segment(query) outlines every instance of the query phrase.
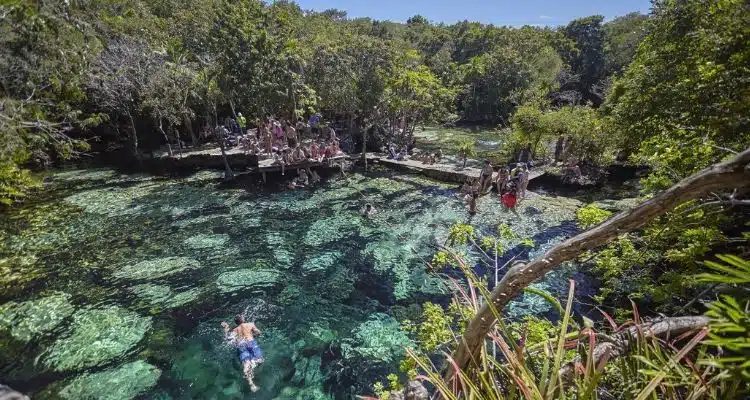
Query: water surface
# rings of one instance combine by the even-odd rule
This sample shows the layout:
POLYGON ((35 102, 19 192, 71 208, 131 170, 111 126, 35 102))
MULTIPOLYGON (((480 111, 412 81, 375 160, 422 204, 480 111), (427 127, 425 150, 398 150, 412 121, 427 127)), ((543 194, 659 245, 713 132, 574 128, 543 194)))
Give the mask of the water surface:
MULTIPOLYGON (((424 262, 431 259, 435 243, 443 243, 452 222, 468 222, 484 234, 491 234, 503 222, 521 237, 534 239, 532 248, 509 242, 506 260, 517 254, 531 258, 575 231, 572 219, 579 202, 561 197, 536 196, 522 203, 516 215, 503 210, 490 195, 479 201, 480 214, 470 220, 452 185, 384 170, 335 178, 313 189, 256 193, 242 189, 220 189, 215 172, 202 172, 185 179, 167 179, 141 175, 124 175, 108 169, 67 171, 53 174, 36 200, 1 217, 0 234, 0 372, 4 382, 37 398, 262 399, 326 399, 366 393, 370 384, 395 370, 410 339, 398 329, 400 320, 418 318, 423 301, 445 302, 448 294, 443 280, 425 272, 424 262), (256 321, 263 333, 259 339, 267 360, 256 372, 260 393, 250 394, 242 378, 235 352, 222 343, 220 323, 241 312, 256 321), (379 211, 373 219, 363 218, 359 212, 367 201, 379 211)), ((542 299, 525 294, 507 309, 510 318, 550 310, 542 299)), ((566 291, 566 273, 557 273, 537 285, 559 295, 566 291)), ((477 271, 495 273, 478 264, 477 271)))

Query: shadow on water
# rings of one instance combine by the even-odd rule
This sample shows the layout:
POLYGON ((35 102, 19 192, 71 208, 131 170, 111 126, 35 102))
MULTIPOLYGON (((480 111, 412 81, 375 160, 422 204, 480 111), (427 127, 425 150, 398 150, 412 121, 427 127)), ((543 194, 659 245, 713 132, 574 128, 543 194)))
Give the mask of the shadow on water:
MULTIPOLYGON (((263 389, 256 398, 345 398, 354 393, 367 393, 372 382, 395 370, 398 361, 369 358, 387 351, 388 341, 375 334, 403 319, 417 319, 424 301, 444 303, 448 298, 443 288, 428 284, 423 262, 431 257, 435 241, 444 239, 452 222, 466 219, 464 204, 456 199, 454 186, 377 168, 367 174, 351 173, 346 180, 330 180, 315 188, 292 191, 265 190, 258 193, 241 186, 220 189, 215 174, 175 180, 102 172, 105 177, 58 182, 45 194, 43 203, 28 204, 29 215, 16 215, 0 221, 12 240, 0 256, 32 254, 39 261, 34 265, 35 278, 18 285, 19 290, 2 296, 5 300, 21 301, 53 291, 69 293, 77 312, 90 308, 115 306, 151 321, 151 327, 140 343, 94 367, 56 374, 34 362, 57 338, 70 335, 71 316, 44 337, 21 346, 13 363, 0 356, 0 367, 7 382, 40 398, 52 398, 46 390, 59 389, 84 372, 109 371, 131 361, 143 360, 162 370, 158 383, 146 393, 149 398, 241 398, 251 395, 242 381, 236 353, 222 343, 219 323, 245 310, 264 332, 259 340, 268 358, 256 375, 263 389), (379 212, 372 220, 359 215, 364 202, 372 202, 379 212), (188 258, 184 265, 164 266, 174 257, 188 258), (126 273, 141 262, 154 262, 146 268, 126 273)), ((514 256, 528 258, 575 231, 575 224, 566 222, 549 227, 524 214, 511 217, 538 245, 533 248, 514 246, 500 259, 502 264, 514 256)), ((483 232, 494 233, 496 219, 506 218, 493 201, 485 203, 492 217, 478 216, 470 222, 483 232)), ((0 330, 0 344, 5 343, 7 331, 0 330)))

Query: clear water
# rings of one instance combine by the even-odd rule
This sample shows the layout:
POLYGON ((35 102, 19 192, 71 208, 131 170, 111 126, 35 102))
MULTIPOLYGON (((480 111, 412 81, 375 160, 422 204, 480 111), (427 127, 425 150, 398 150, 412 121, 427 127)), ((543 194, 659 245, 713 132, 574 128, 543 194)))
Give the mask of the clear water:
MULTIPOLYGON (((369 385, 395 370, 410 339, 398 330, 399 320, 417 318, 423 301, 444 302, 449 296, 443 280, 425 272, 424 261, 431 259, 434 243, 443 243, 453 221, 468 222, 487 235, 504 222, 521 238, 533 238, 533 249, 508 242, 509 251, 501 261, 516 256, 533 257, 576 230, 571 221, 579 202, 561 197, 535 196, 521 204, 517 214, 504 211, 497 200, 489 196, 479 200, 480 213, 469 220, 463 203, 455 197, 455 187, 411 175, 383 170, 334 178, 314 189, 254 193, 241 188, 219 189, 215 172, 202 172, 185 179, 166 179, 140 175, 124 175, 105 169, 54 173, 36 200, 1 217, 0 226, 0 372, 3 382, 36 398, 261 399, 327 399, 369 393, 369 385), (256 380, 262 391, 251 395, 242 378, 235 351, 222 342, 220 321, 231 321, 236 313, 244 313, 264 331, 258 339, 267 359, 257 371, 256 380), (369 220, 359 215, 365 202, 372 203, 379 213, 369 220)), ((526 294, 507 309, 510 318, 549 311, 547 302, 526 294)), ((558 295, 565 293, 570 270, 551 275, 538 285, 558 295)), ((494 272, 478 264, 477 270, 493 276, 494 272)))

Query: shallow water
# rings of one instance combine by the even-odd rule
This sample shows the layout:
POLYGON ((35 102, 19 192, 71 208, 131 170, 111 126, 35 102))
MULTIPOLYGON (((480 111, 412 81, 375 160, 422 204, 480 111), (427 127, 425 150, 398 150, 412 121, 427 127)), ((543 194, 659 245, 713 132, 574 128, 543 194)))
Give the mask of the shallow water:
MULTIPOLYGON (((534 257, 576 230, 572 218, 580 202, 562 197, 536 196, 520 204, 517 214, 506 212, 491 195, 479 200, 480 213, 470 220, 452 185, 384 170, 335 178, 314 189, 252 193, 242 189, 219 189, 215 172, 202 172, 185 179, 170 180, 142 175, 122 175, 109 169, 68 171, 54 174, 37 200, 1 217, 0 236, 0 371, 4 383, 40 398, 105 398, 326 399, 367 393, 369 385, 395 370, 410 339, 397 328, 400 320, 416 318, 424 301, 443 302, 448 296, 443 280, 425 272, 424 261, 432 258, 433 244, 443 242, 453 221, 469 222, 482 233, 493 233, 499 223, 506 223, 521 238, 534 239, 531 249, 512 240, 502 261, 515 257, 534 257), (252 395, 243 381, 235 352, 222 342, 220 321, 230 321, 236 313, 244 313, 264 331, 258 340, 267 357, 255 376, 261 391, 252 395), (359 216, 365 202, 372 203, 379 212, 371 220, 359 216)), ((547 302, 532 295, 523 295, 506 310, 511 318, 550 311, 547 302)), ((573 271, 551 274, 539 286, 561 296, 573 271)), ((478 264, 476 269, 493 279, 494 272, 478 264)))

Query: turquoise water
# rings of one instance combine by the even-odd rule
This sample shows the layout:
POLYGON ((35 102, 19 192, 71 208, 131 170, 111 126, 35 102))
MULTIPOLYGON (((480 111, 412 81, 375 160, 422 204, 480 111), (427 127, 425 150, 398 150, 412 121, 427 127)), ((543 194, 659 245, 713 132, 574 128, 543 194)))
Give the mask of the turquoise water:
MULTIPOLYGON (((399 330, 399 321, 417 318, 424 301, 443 302, 450 296, 442 279, 425 272, 424 261, 432 259, 433 244, 443 242, 452 222, 469 222, 481 232, 491 233, 499 223, 507 223, 518 236, 535 240, 532 249, 509 242, 510 255, 535 256, 574 231, 573 215, 580 202, 560 197, 536 196, 520 204, 518 214, 505 212, 491 196, 479 199, 480 214, 470 220, 452 185, 384 170, 335 177, 314 189, 256 192, 242 188, 220 189, 216 172, 202 172, 184 179, 168 179, 98 170, 63 171, 50 176, 43 191, 27 205, 3 215, 0 224, 0 362, 2 381, 37 398, 260 399, 314 399, 339 398, 368 393, 370 385, 396 369, 411 338, 399 330), (252 395, 243 381, 235 352, 222 342, 220 321, 230 321, 239 312, 254 320, 263 332, 259 339, 267 360, 257 371, 256 380, 262 391, 252 395), (365 202, 373 203, 379 213, 369 220, 359 215, 365 202)), ((549 311, 547 302, 526 294, 508 308, 509 318, 549 311)), ((537 285, 559 295, 566 291, 567 273, 558 273, 537 285)))

